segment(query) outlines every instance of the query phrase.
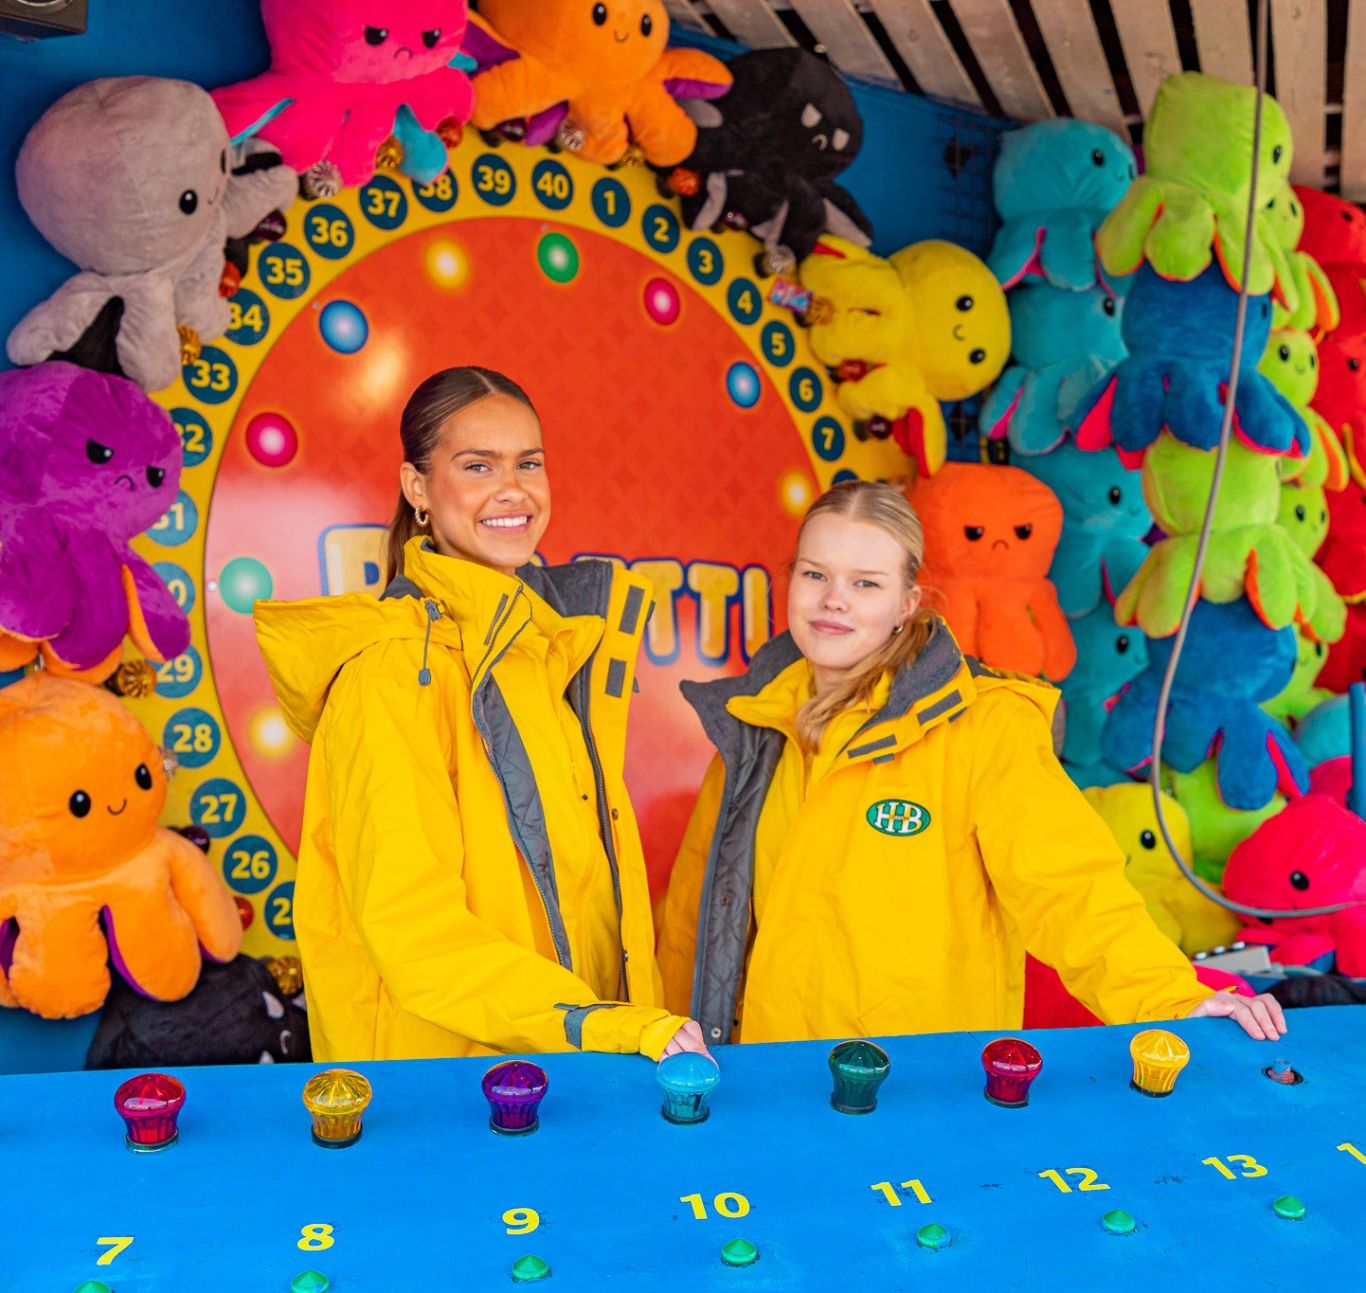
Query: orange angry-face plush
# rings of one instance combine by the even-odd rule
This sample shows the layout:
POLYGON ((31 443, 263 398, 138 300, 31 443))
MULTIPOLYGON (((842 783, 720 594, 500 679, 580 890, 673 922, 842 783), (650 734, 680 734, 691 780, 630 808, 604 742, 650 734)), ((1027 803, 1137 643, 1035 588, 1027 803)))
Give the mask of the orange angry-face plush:
POLYGON ((926 554, 923 582, 941 601, 944 617, 963 650, 992 666, 1060 681, 1075 664, 1075 644, 1048 573, 1062 530, 1063 515, 1060 503, 1048 487, 1020 468, 949 462, 935 476, 919 481, 911 498, 924 526, 926 554))
POLYGON ((0 742, 6 772, 0 779, 0 1005, 21 1006, 47 1017, 74 1017, 99 1008, 109 987, 109 961, 139 992, 168 1001, 186 995, 198 979, 201 949, 216 960, 230 959, 240 949, 241 929, 233 901, 203 854, 180 836, 156 826, 167 792, 162 757, 141 724, 109 692, 39 672, 0 692, 0 742))

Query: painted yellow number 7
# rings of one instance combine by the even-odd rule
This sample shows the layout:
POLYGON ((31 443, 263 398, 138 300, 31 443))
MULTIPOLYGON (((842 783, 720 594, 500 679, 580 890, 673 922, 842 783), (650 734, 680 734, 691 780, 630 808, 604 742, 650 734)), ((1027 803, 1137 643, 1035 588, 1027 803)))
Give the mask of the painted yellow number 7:
POLYGON ((96 1264, 100 1266, 108 1266, 135 1241, 133 1236, 115 1236, 113 1237, 101 1237, 97 1239, 97 1244, 101 1246, 109 1246, 109 1250, 99 1257, 96 1264))

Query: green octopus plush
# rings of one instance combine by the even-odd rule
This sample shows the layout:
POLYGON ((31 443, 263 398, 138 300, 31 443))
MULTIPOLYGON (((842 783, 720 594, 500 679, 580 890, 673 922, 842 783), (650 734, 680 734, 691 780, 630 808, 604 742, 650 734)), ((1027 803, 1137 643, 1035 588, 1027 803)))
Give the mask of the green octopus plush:
POLYGON ((1322 642, 1316 641, 1298 626, 1296 630, 1297 654, 1295 669, 1289 682, 1281 693, 1262 705, 1262 709, 1271 716, 1287 726, 1295 725, 1320 703, 1335 694, 1314 684, 1327 659, 1327 646, 1322 642))
POLYGON ((1270 381, 1303 418, 1310 432, 1310 453, 1297 457, 1285 456, 1279 459, 1279 470, 1282 481, 1337 491, 1346 488, 1349 478, 1349 465, 1344 447, 1326 419, 1309 405, 1318 388, 1319 362, 1316 344, 1309 332, 1300 329, 1284 328, 1271 333, 1257 370, 1270 381))
MULTIPOLYGON (((1239 289, 1248 227, 1255 89, 1201 73, 1184 72, 1168 77, 1159 87, 1144 131, 1145 174, 1139 177, 1097 231, 1096 244, 1103 268, 1112 275, 1132 274, 1145 260, 1161 277, 1184 282, 1196 278, 1217 258, 1229 286, 1239 289)), ((1288 181, 1293 148, 1290 126, 1282 108, 1269 96, 1264 99, 1248 284, 1251 295, 1275 293, 1289 311, 1299 308, 1286 252, 1265 209, 1288 181)))
POLYGON ((1340 323, 1340 312, 1335 292, 1327 276, 1313 256, 1298 249, 1305 225, 1304 209, 1292 186, 1288 182, 1269 201, 1266 208, 1266 227, 1286 254, 1288 271, 1297 305, 1293 311, 1278 305, 1274 305, 1272 327, 1276 330, 1287 328, 1325 333, 1334 330, 1340 323))
MULTIPOLYGON (((1313 610, 1298 627, 1313 642, 1322 647, 1339 641, 1344 636, 1346 625, 1346 606, 1326 572, 1313 563, 1329 532, 1329 510, 1323 487, 1294 482, 1281 485, 1277 522, 1293 543, 1310 563, 1310 577, 1313 583, 1313 610)), ((1319 654, 1321 666, 1325 652, 1321 650, 1319 654)))
POLYGON ((1194 869, 1201 878, 1216 884, 1221 882, 1225 863, 1235 847, 1254 832, 1260 824, 1284 810, 1287 800, 1277 792, 1263 808, 1250 811, 1232 809, 1223 802, 1218 789, 1216 761, 1208 760, 1191 773, 1182 773, 1163 764, 1161 775, 1162 788, 1176 798, 1186 813, 1191 827, 1194 869))
MULTIPOLYGON (((1277 457, 1251 449, 1234 440, 1229 447, 1201 581, 1201 597, 1212 603, 1232 603, 1245 595, 1260 619, 1271 629, 1283 629, 1299 617, 1312 620, 1316 612, 1317 571, 1277 521, 1280 493, 1277 457)), ((1212 484, 1216 452, 1187 447, 1164 430, 1145 458, 1142 473, 1143 493, 1158 527, 1168 536, 1155 545, 1115 605, 1116 622, 1140 626, 1149 638, 1165 638, 1176 632, 1193 572, 1198 538, 1212 484)))

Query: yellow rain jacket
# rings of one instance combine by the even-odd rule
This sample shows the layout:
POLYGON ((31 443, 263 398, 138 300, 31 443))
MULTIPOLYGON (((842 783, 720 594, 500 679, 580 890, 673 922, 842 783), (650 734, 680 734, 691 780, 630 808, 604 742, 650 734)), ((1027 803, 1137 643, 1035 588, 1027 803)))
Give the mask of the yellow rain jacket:
POLYGON ((292 730, 312 744, 296 886, 295 927, 304 966, 314 1054, 323 1061, 447 1056, 576 1048, 657 1056, 684 1021, 661 1008, 647 880, 639 837, 622 776, 627 712, 650 594, 648 582, 601 562, 519 570, 517 578, 437 554, 416 538, 405 548, 405 574, 379 600, 363 594, 256 605, 256 630, 274 688, 292 730))
POLYGON ((1124 859, 1108 829, 1070 782, 1054 757, 1050 727, 1058 693, 1047 685, 996 673, 963 656, 942 622, 916 662, 882 681, 869 710, 837 716, 814 754, 806 757, 796 742, 795 713, 810 694, 810 669, 786 633, 758 651, 746 676, 683 687, 719 752, 705 778, 663 906, 660 955, 668 1005, 699 1019, 709 1044, 1018 1027, 1022 1022, 1025 950, 1056 968, 1071 991, 1108 1023, 1182 1017, 1208 995, 1179 949, 1158 930, 1124 875, 1124 859))

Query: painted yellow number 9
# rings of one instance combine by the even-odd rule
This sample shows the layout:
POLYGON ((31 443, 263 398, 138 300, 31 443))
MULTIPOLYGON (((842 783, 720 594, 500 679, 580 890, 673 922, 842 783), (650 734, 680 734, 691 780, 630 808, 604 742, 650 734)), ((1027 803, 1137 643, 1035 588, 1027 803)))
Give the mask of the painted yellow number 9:
POLYGON ((529 1234, 539 1228, 540 1222, 540 1216, 536 1210, 527 1208, 512 1208, 502 1213, 502 1220, 507 1229, 507 1233, 511 1235, 529 1234))

